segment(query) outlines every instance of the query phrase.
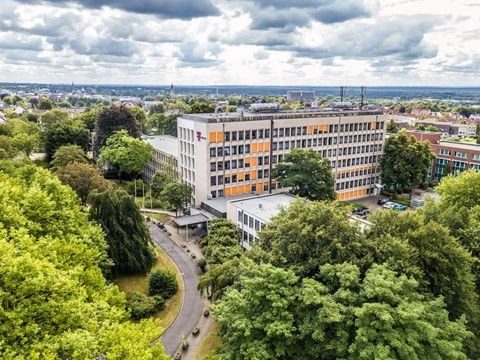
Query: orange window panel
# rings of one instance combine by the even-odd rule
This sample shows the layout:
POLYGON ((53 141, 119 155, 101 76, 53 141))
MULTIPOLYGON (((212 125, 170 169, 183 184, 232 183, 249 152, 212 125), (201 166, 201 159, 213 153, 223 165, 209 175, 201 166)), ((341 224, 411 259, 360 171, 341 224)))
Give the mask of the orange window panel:
POLYGON ((240 185, 239 187, 238 185, 237 192, 239 194, 243 194, 244 192, 244 186, 240 185))
POLYGON ((256 157, 252 157, 250 160, 250 163, 251 167, 257 166, 257 159, 256 157))
POLYGON ((270 147, 270 143, 265 143, 263 144, 264 150, 265 152, 269 151, 270 147))
POLYGON ((251 170, 250 175, 251 180, 255 180, 257 175, 257 172, 256 171, 252 171, 251 170))
POLYGON ((227 187, 226 189, 225 187, 225 196, 227 196, 231 195, 231 188, 227 187))
POLYGON ((376 122, 371 122, 371 128, 372 130, 376 129, 376 122))
POLYGON ((217 136, 217 142, 223 142, 223 132, 217 132, 216 138, 217 136))
POLYGON ((233 186, 231 189, 231 195, 233 195, 237 194, 237 187, 233 186))
POLYGON ((237 177, 238 181, 240 181, 244 179, 244 173, 238 173, 238 179, 237 177))
POLYGON ((251 151, 252 153, 256 153, 257 151, 257 144, 251 144, 251 151))
POLYGON ((313 126, 308 126, 307 129, 307 134, 311 135, 312 133, 313 135, 313 126))
POLYGON ((338 198, 339 200, 343 200, 344 198, 345 193, 344 195, 344 193, 340 193, 339 195, 338 193, 338 198))
POLYGON ((251 186, 252 185, 248 184, 244 186, 244 192, 246 193, 251 192, 251 186))
POLYGON ((258 146, 258 152, 263 152, 263 143, 259 143, 258 146))
POLYGON ((209 137, 210 143, 215 143, 216 141, 216 133, 214 132, 210 132, 209 137))

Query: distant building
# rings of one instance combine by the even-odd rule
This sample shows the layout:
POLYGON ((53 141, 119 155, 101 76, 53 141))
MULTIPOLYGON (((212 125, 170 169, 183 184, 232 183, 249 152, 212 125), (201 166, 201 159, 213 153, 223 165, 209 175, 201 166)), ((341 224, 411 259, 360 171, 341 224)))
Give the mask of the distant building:
POLYGON ((305 90, 289 90, 287 93, 287 101, 290 102, 313 102, 315 99, 315 91, 305 90))
POLYGON ((176 95, 176 91, 173 83, 172 82, 170 89, 170 98, 174 100, 175 100, 177 96, 176 95))
POLYGON ((144 141, 153 146, 153 159, 144 167, 143 177, 146 182, 151 183, 156 172, 161 171, 170 171, 173 178, 178 177, 178 139, 172 136, 164 135, 159 136, 151 136, 144 138, 144 141))
POLYGON ((432 160, 432 164, 429 175, 429 180, 434 180, 439 181, 445 176, 450 174, 455 175, 469 169, 476 170, 480 170, 480 144, 466 143, 442 140, 440 133, 435 133, 416 131, 410 131, 407 133, 420 141, 429 140, 431 149, 436 158, 432 160))
POLYGON ((241 237, 241 246, 249 250, 254 240, 258 239, 257 233, 264 228, 271 218, 278 214, 282 207, 287 207, 296 197, 285 193, 277 193, 279 194, 255 196, 237 200, 227 201, 227 218, 239 226, 241 237))

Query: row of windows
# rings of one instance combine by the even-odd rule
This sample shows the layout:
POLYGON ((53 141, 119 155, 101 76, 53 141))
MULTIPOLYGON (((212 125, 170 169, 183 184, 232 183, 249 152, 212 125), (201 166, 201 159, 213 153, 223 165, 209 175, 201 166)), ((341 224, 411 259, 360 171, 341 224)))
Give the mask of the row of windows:
POLYGON ((194 131, 190 129, 185 129, 187 128, 180 127, 179 130, 179 138, 182 139, 192 142, 194 141, 194 131))
MULTIPOLYGON (((468 154, 465 152, 455 151, 453 155, 456 157, 461 158, 468 158, 468 154)), ((451 155, 451 151, 446 149, 440 149, 438 152, 439 155, 445 156, 449 156, 451 155)), ((473 154, 472 157, 473 160, 480 160, 480 154, 473 154)))
POLYGON ((371 174, 376 172, 376 171, 380 172, 380 168, 376 169, 369 168, 367 169, 355 170, 344 172, 346 171, 337 174, 336 177, 338 179, 342 179, 367 175, 371 175, 371 174))
POLYGON ((262 178, 268 179, 270 174, 269 169, 262 169, 248 173, 243 173, 227 175, 226 176, 222 175, 215 175, 210 177, 210 185, 213 186, 227 184, 241 183, 241 182, 259 179, 264 179, 262 178))
MULTIPOLYGON (((232 146, 220 147, 210 147, 210 158, 217 157, 250 154, 251 145, 245 145, 232 146)), ((283 150, 287 150, 295 148, 309 148, 317 146, 317 139, 310 139, 306 140, 272 142, 272 151, 283 150)), ((381 144, 370 145, 361 145, 350 147, 340 148, 340 155, 360 154, 371 152, 382 151, 383 145, 381 144)), ((324 141, 324 145, 336 145, 336 140, 333 144, 325 138, 324 141)), ((332 149, 327 150, 330 155, 325 156, 336 156, 336 149, 333 149, 334 153, 332 155, 332 149)), ((328 138, 330 141, 332 138, 328 138)), ((319 147, 322 144, 318 144, 319 147)))
POLYGON ((180 152, 189 154, 190 155, 195 155, 194 146, 192 143, 188 143, 183 141, 180 141, 180 152))
MULTIPOLYGON (((314 126, 310 126, 283 128, 274 128, 271 136, 276 137, 303 136, 309 134, 311 128, 311 134, 328 133, 336 133, 340 127, 340 132, 366 131, 375 129, 371 122, 366 123, 359 123, 339 124, 341 125, 335 124, 314 126)), ((270 138, 270 129, 256 129, 252 130, 232 131, 224 132, 223 139, 226 141, 240 141, 254 139, 266 139, 270 138)), ((384 122, 378 122, 378 129, 384 129, 384 122)))
MULTIPOLYGON (((214 198, 220 198, 225 196, 224 194, 224 190, 222 189, 218 189, 220 190, 212 190, 211 193, 211 197, 214 198)), ((269 187, 268 182, 265 182, 262 186, 262 184, 259 185, 258 190, 260 192, 265 192, 269 191, 269 187)), ((243 193, 253 193, 257 192, 257 185, 253 184, 252 184, 249 190, 250 191, 242 192, 243 193)), ((280 184, 272 183, 272 190, 280 189, 281 188, 280 184)))
POLYGON ((247 226, 251 229, 255 229, 257 231, 263 230, 265 224, 243 212, 244 211, 238 211, 238 221, 239 223, 243 223, 243 225, 247 226))
POLYGON ((380 179, 379 176, 375 176, 377 177, 352 180, 344 182, 337 182, 335 187, 337 191, 342 190, 356 188, 360 186, 364 186, 372 184, 379 183, 380 179))

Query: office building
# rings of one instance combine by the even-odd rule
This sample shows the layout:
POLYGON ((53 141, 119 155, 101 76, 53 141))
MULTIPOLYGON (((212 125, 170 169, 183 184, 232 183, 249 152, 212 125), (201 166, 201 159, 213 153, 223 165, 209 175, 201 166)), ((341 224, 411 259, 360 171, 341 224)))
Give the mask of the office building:
POLYGON ((429 175, 429 180, 434 180, 439 181, 445 176, 450 174, 455 175, 468 169, 475 170, 480 170, 480 144, 458 142, 442 140, 441 133, 431 133, 419 131, 408 131, 407 133, 420 141, 429 140, 431 150, 435 157, 432 161, 432 164, 429 175))
POLYGON ((381 112, 356 110, 342 111, 280 111, 272 113, 257 113, 185 114, 177 119, 179 142, 179 171, 182 180, 192 186, 195 205, 200 205, 204 200, 247 194, 257 194, 283 191, 271 176, 272 170, 292 148, 310 149, 331 160, 338 200, 351 200, 375 194, 375 184, 379 183, 379 161, 383 148, 385 132, 385 119, 381 112))
POLYGON ((153 147, 153 159, 144 167, 143 177, 146 182, 151 183, 152 179, 156 172, 161 171, 169 172, 173 178, 177 178, 178 174, 178 140, 176 137, 165 135, 158 136, 148 136, 143 139, 153 147))

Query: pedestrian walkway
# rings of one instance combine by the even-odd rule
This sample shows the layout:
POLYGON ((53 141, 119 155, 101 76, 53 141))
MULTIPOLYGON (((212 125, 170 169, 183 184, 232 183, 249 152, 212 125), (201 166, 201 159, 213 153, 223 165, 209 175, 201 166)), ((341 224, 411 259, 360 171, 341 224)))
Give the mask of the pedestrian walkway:
POLYGON ((181 310, 173 324, 164 333, 161 340, 166 352, 170 355, 173 356, 179 347, 183 338, 187 337, 197 325, 203 314, 204 306, 204 300, 200 295, 197 289, 198 279, 200 272, 199 268, 186 250, 174 241, 155 225, 151 224, 149 225, 153 240, 157 246, 161 247, 174 262, 182 275, 184 283, 184 292, 181 310))

